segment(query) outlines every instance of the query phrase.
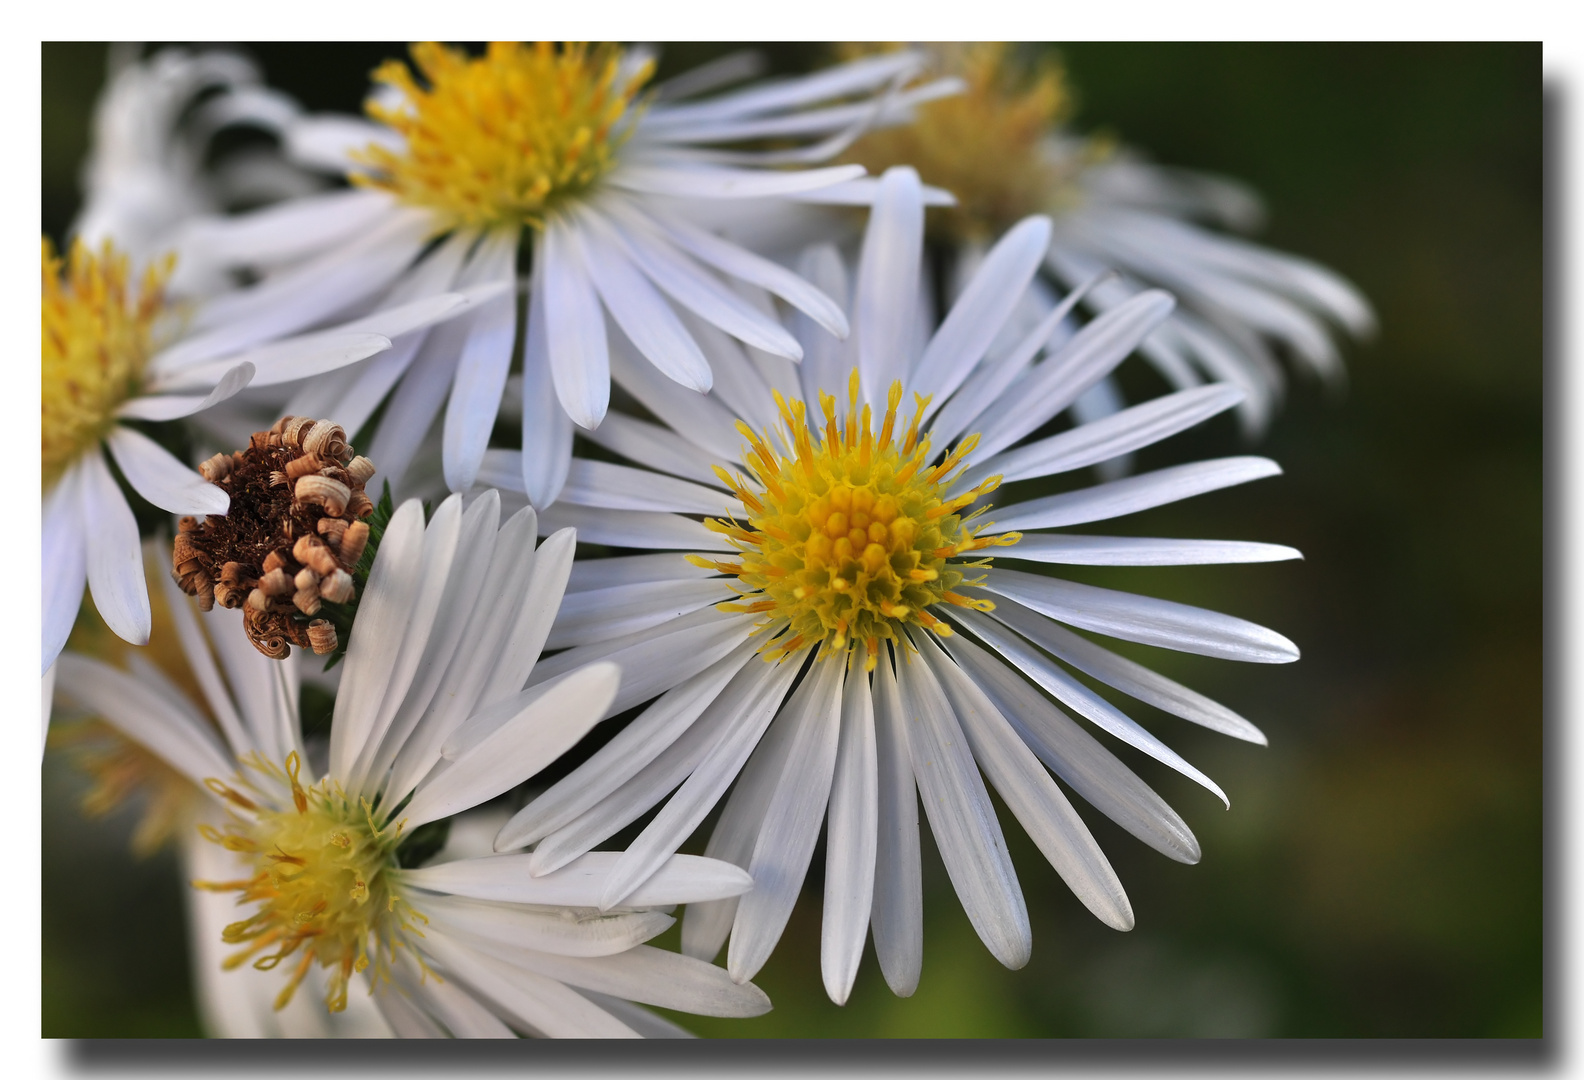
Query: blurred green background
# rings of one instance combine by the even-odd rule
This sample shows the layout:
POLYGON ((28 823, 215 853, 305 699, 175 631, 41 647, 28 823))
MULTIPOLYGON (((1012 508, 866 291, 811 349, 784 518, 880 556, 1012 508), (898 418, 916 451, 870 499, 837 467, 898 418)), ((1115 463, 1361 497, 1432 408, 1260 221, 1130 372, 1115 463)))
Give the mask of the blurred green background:
MULTIPOLYGON (((1267 731, 1269 749, 1240 744, 1139 707, 1134 714, 1225 787, 1233 808, 1142 756, 1118 751, 1179 809, 1202 841, 1204 862, 1188 868, 1154 854, 1091 811, 1086 817, 1130 893, 1138 928, 1119 935, 1089 917, 1010 819, 1006 831, 1034 923, 1034 959, 1021 972, 1004 971, 979 944, 926 842, 926 954, 918 994, 894 999, 869 954, 847 1007, 827 1001, 818 974, 820 854, 782 944, 757 980, 777 1006, 751 1022, 686 1018, 695 1032, 722 1036, 1540 1036, 1543 1016, 1542 575, 1542 100, 1539 45, 1064 46, 1059 48, 1079 97, 1078 128, 1114 133, 1163 162, 1225 173, 1257 187, 1272 211, 1262 241, 1325 262, 1354 280, 1375 303, 1383 329, 1374 342, 1347 350, 1351 386, 1338 398, 1299 378, 1261 451, 1282 463, 1285 476, 1149 512, 1138 532, 1262 540, 1300 547, 1301 564, 1114 571, 1085 578, 1212 607, 1276 627, 1304 649, 1299 664, 1273 668, 1167 654, 1148 657, 1154 666, 1239 710, 1267 731)), ((86 823, 75 807, 83 782, 52 755, 45 765, 43 889, 43 1034, 57 1036, 195 1035, 177 869, 168 853, 138 862, 126 854, 131 814, 86 823)), ((59 239, 73 216, 90 109, 103 77, 103 46, 43 45, 43 230, 59 239)), ((357 109, 370 68, 396 48, 361 44, 252 48, 271 81, 315 108, 357 109)), ((1225 417, 1142 456, 1140 468, 1247 449, 1225 417)), ((680 68, 728 47, 671 46, 664 67, 680 68)), ((776 67, 799 70, 818 59, 809 47, 774 48, 776 67)), ((1142 393, 1159 389, 1143 366, 1125 375, 1142 393)))

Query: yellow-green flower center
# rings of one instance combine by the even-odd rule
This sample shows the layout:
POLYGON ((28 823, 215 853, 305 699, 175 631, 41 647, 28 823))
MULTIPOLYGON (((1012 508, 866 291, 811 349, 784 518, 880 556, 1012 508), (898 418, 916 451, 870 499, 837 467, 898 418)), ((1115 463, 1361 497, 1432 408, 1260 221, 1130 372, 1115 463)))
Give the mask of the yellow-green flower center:
POLYGON ((614 165, 616 149, 632 128, 621 122, 653 69, 648 64, 621 84, 621 51, 613 46, 496 43, 480 58, 429 42, 412 46, 412 60, 427 86, 420 86, 406 63, 390 60, 376 71, 373 78, 400 93, 399 103, 367 102, 367 113, 405 137, 403 152, 375 146, 357 156, 375 172, 351 177, 354 183, 386 189, 407 203, 436 211, 447 228, 539 223, 561 201, 585 192, 614 165))
POLYGON ((1059 162, 1049 156, 1046 140, 1071 114, 1073 101, 1060 66, 1048 60, 1031 71, 1021 71, 1003 42, 935 45, 938 75, 957 75, 967 84, 963 93, 922 104, 913 123, 866 134, 845 155, 877 175, 893 165, 913 165, 925 182, 945 188, 957 197, 957 205, 933 213, 931 224, 956 239, 986 241, 1029 214, 1056 211, 1076 197, 1071 172, 1104 150, 1094 142, 1083 161, 1059 162))
POLYGON ((255 968, 269 971, 295 955, 295 966, 274 1007, 284 1008, 314 962, 331 971, 326 1003, 331 1012, 345 1009, 350 976, 374 963, 378 973, 385 974, 404 933, 417 930, 410 920, 423 918, 392 890, 388 872, 395 868, 400 825, 380 825, 366 800, 357 806, 328 780, 306 789, 298 781, 300 762, 295 752, 287 758, 285 771, 254 756, 245 763, 275 784, 290 785, 293 807, 275 811, 214 778, 206 783, 234 806, 233 820, 223 831, 205 825, 205 837, 252 860, 256 872, 251 878, 225 882, 194 882, 195 886, 212 891, 239 891, 239 903, 258 902, 262 906, 250 917, 226 926, 222 940, 245 947, 225 961, 228 971, 251 959, 255 968))
POLYGON ((963 581, 962 568, 985 567, 986 561, 952 565, 946 560, 975 550, 1016 543, 1018 533, 982 538, 970 523, 984 508, 962 517, 959 512, 998 486, 1000 477, 991 477, 959 495, 950 494, 959 469, 979 439, 970 435, 937 464, 931 465, 930 436, 918 434, 918 423, 929 399, 916 397, 916 409, 904 432, 897 433, 901 383, 893 384, 879 432, 872 429, 870 406, 858 407, 859 376, 854 372, 849 383, 849 411, 839 423, 832 395, 819 395, 826 423, 817 449, 810 437, 804 401, 788 402, 776 395, 792 456, 776 453, 768 437, 738 423, 751 448, 743 457, 752 479, 716 470, 747 507, 749 521, 710 519, 704 524, 727 538, 741 553, 737 563, 691 557, 695 563, 738 577, 744 600, 720 605, 723 610, 765 614, 764 626, 773 630, 764 652, 772 660, 818 645, 822 655, 846 655, 856 643, 866 643, 871 665, 881 639, 905 648, 901 629, 910 623, 947 636, 952 630, 928 610, 941 602, 987 610, 990 602, 968 598, 954 591, 963 581))
POLYGON ((47 237, 42 241, 42 482, 47 490, 79 456, 107 435, 120 405, 137 394, 147 363, 155 348, 157 324, 166 310, 164 287, 175 262, 171 256, 147 268, 138 287, 133 289, 129 258, 107 242, 96 256, 81 241, 74 243, 65 261, 58 257, 47 237))

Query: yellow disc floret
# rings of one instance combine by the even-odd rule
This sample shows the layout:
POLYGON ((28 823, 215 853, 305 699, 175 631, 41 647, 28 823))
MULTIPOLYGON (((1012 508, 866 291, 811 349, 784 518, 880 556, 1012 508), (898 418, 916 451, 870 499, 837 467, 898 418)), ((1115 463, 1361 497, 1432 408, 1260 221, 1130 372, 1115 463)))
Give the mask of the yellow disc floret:
POLYGON ((166 310, 164 287, 175 262, 169 257, 147 268, 134 289, 129 257, 106 243, 97 255, 79 241, 73 244, 66 260, 59 259, 48 237, 42 240, 42 481, 47 490, 81 454, 109 433, 118 406, 138 393, 145 368, 156 344, 157 323, 166 310))
POLYGON ((357 156, 375 172, 351 176, 354 183, 386 189, 407 203, 436 211, 446 228, 538 223, 562 200, 586 191, 614 165, 616 149, 630 131, 634 98, 653 70, 649 63, 624 79, 618 47, 569 44, 496 42, 480 58, 430 42, 412 46, 412 60, 428 87, 420 86, 407 64, 390 60, 376 71, 373 78, 399 94, 395 103, 369 99, 367 113, 405 137, 401 152, 374 145, 357 156))
POLYGON ((251 959, 255 968, 270 971, 294 954, 300 956, 274 1007, 283 1009, 314 962, 330 970, 329 1011, 345 1009, 350 976, 374 963, 378 973, 385 974, 404 933, 419 932, 410 919, 424 919, 392 890, 388 872, 396 867, 395 851, 400 840, 400 825, 379 825, 367 800, 356 805, 328 780, 306 789, 299 782, 300 758, 294 753, 287 758, 285 771, 254 756, 246 763, 276 784, 290 784, 292 807, 278 811, 213 778, 207 785, 233 805, 233 821, 224 831, 204 826, 204 836, 252 860, 256 872, 250 879, 222 882, 194 882, 194 886, 213 891, 239 891, 239 903, 260 902, 258 912, 223 929, 223 941, 246 946, 224 962, 228 970, 251 959))
POLYGON ((991 546, 1016 543, 1017 534, 981 538, 970 523, 982 510, 963 516, 961 511, 997 487, 1000 477, 992 477, 957 495, 950 493, 960 467, 979 439, 971 435, 932 466, 929 435, 919 435, 918 424, 929 399, 916 397, 916 409, 904 432, 897 431, 901 384, 893 384, 879 432, 872 430, 870 406, 858 407, 859 380, 856 370, 849 381, 849 411, 839 424, 833 396, 820 394, 825 423, 818 449, 811 438, 804 403, 776 396, 792 457, 775 452, 768 437, 738 423, 751 448, 743 458, 753 480, 716 470, 748 509, 748 521, 712 519, 705 526, 725 536, 741 553, 739 562, 711 561, 695 555, 692 561, 738 577, 744 600, 720 605, 723 610, 762 613, 771 636, 764 652, 775 660, 817 645, 821 656, 846 655, 862 641, 872 666, 881 639, 905 648, 901 630, 910 623, 947 636, 952 630, 928 609, 943 602, 985 609, 989 601, 971 600, 954 591, 963 581, 962 569, 987 563, 949 564, 948 559, 991 546))
POLYGON ((846 159, 862 164, 877 175, 892 165, 913 165, 925 182, 945 188, 957 197, 957 205, 941 210, 931 223, 959 239, 985 241, 1029 214, 1054 211, 1076 196, 1070 174, 1079 161, 1058 161, 1050 157, 1047 139, 1071 113, 1071 97, 1061 68, 1049 58, 1028 72, 1010 59, 1005 42, 933 45, 937 74, 958 76, 966 83, 963 93, 922 104, 913 123, 868 133, 847 152, 846 159))

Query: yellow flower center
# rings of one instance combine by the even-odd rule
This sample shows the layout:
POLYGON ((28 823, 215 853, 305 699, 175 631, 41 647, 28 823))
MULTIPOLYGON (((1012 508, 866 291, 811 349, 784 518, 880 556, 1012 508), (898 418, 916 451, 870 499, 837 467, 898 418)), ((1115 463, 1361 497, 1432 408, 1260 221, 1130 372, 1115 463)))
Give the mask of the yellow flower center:
POLYGON ((299 956, 291 976, 275 1002, 276 1010, 285 1007, 314 962, 332 971, 326 1003, 332 1013, 345 1008, 350 977, 373 962, 384 977, 405 932, 419 932, 410 919, 426 920, 392 890, 387 871, 395 868, 401 826, 379 825, 368 802, 356 806, 328 780, 305 790, 298 780, 300 762, 295 752, 287 757, 285 771, 254 756, 245 763, 278 784, 290 783, 293 807, 275 811, 213 778, 206 784, 236 807, 225 831, 201 826, 207 839, 253 859, 255 875, 249 879, 224 882, 194 882, 194 886, 212 891, 239 891, 239 903, 259 902, 258 912, 223 929, 223 941, 245 947, 224 962, 228 971, 251 959, 259 970, 270 970, 294 955, 299 956))
POLYGON ((406 138, 404 152, 372 145, 357 158, 375 169, 375 175, 353 175, 352 182, 390 191, 405 202, 434 210, 448 227, 538 224, 559 202, 587 191, 614 163, 616 150, 632 129, 626 119, 636 94, 653 71, 648 64, 619 86, 621 51, 613 46, 493 43, 481 58, 431 43, 413 45, 412 60, 428 87, 420 86, 406 63, 388 60, 373 77, 400 94, 392 105, 370 99, 366 112, 406 138))
POLYGON ((957 196, 957 206, 939 210, 930 223, 957 239, 982 241, 998 234, 1028 214, 1057 211, 1076 197, 1071 174, 1088 160, 1065 162, 1051 160, 1044 140, 1072 114, 1072 99, 1061 68, 1049 58, 1029 73, 1008 58, 1005 42, 935 45, 938 74, 958 75, 967 83, 964 93, 922 104, 913 123, 867 134, 845 156, 877 174, 894 165, 913 165, 925 182, 945 188, 957 196))
POLYGON ((97 256, 79 241, 74 243, 66 260, 59 259, 48 237, 42 241, 42 481, 47 490, 81 454, 105 436, 114 423, 116 408, 137 394, 146 365, 156 346, 156 324, 166 311, 164 288, 175 262, 172 256, 148 267, 139 286, 133 290, 129 258, 107 242, 97 256))
POLYGON ((984 568, 988 561, 949 565, 947 559, 975 550, 1016 543, 1019 533, 982 538, 970 522, 988 506, 962 517, 959 512, 1000 484, 997 475, 958 495, 950 494, 959 469, 979 440, 976 434, 963 439, 939 464, 931 465, 930 439, 917 428, 929 399, 915 396, 915 411, 901 436, 897 433, 901 383, 893 384, 878 434, 872 429, 870 406, 858 407, 859 378, 856 370, 849 381, 849 412, 839 424, 832 395, 819 395, 826 424, 817 449, 810 436, 804 402, 776 398, 785 428, 780 440, 794 449, 790 457, 772 450, 770 439, 739 422, 738 428, 751 445, 743 460, 753 479, 716 470, 747 507, 749 521, 710 519, 705 526, 727 537, 741 553, 739 562, 712 561, 692 555, 692 562, 738 577, 744 600, 720 605, 721 610, 764 613, 770 638, 763 652, 772 661, 818 644, 821 656, 847 655, 858 642, 866 643, 871 667, 882 639, 907 647, 900 630, 911 623, 947 637, 952 630, 928 610, 942 602, 988 610, 989 601, 970 599, 954 591, 963 581, 962 568, 984 568))

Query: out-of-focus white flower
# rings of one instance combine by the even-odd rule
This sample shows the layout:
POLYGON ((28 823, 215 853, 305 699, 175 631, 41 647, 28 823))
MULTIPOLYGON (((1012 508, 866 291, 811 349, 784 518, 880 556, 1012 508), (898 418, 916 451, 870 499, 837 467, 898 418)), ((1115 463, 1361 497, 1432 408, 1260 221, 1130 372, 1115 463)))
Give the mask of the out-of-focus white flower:
MULTIPOLYGON (((808 380, 830 378, 817 354, 763 382, 754 369, 701 404, 627 359, 617 374, 663 426, 613 413, 594 437, 641 467, 576 458, 561 502, 541 514, 541 529, 575 524, 584 541, 657 553, 579 561, 548 646, 568 648, 539 666, 539 680, 597 659, 620 663, 625 677, 610 714, 657 699, 583 765, 527 805, 496 838, 500 851, 532 844, 531 872, 553 874, 664 800, 662 808, 617 862, 601 902, 617 905, 683 842, 736 780, 707 852, 751 869, 755 889, 741 899, 689 909, 683 949, 708 959, 731 933, 728 969, 739 980, 754 976, 779 940, 828 817, 822 968, 830 997, 847 999, 869 926, 886 980, 899 995, 914 991, 923 955, 916 785, 951 879, 975 929, 1000 961, 1017 968, 1030 956, 1030 924, 985 783, 987 779, 1079 898, 1110 927, 1130 929, 1134 918, 1121 884, 1051 773, 1150 846, 1181 862, 1197 862, 1200 849, 1181 817, 1062 710, 1066 709, 1226 798, 1212 781, 1071 673, 1075 670, 1158 708, 1238 738, 1263 743, 1259 730, 1238 715, 1067 628, 1198 654, 1263 663, 1295 661, 1298 649, 1280 634, 1226 614, 1003 567, 1002 562, 1117 566, 1252 562, 1297 558, 1296 550, 1272 544, 1061 534, 1043 530, 1101 521, 1280 472, 1273 462, 1251 456, 1205 461, 992 508, 988 498, 1000 483, 1069 473, 1158 441, 1238 404, 1244 392, 1220 383, 1183 390, 1048 437, 1026 441, 1134 350, 1173 310, 1170 295, 1146 291, 1046 348, 1077 296, 1070 296, 1003 361, 983 359, 1048 251, 1050 221, 1025 219, 992 249, 936 333, 914 349, 909 345, 923 237, 923 207, 916 173, 899 167, 882 178, 854 289, 856 368, 838 382, 846 409, 808 380), (746 472, 727 471, 744 438, 746 472)), ((515 476, 510 454, 491 451, 486 478, 515 476)))
POLYGON ((247 266, 265 275, 259 306, 302 326, 357 305, 399 303, 466 285, 517 282, 522 253, 531 248, 533 263, 522 330, 514 291, 425 341, 417 337, 377 361, 306 383, 283 411, 333 418, 354 432, 388 400, 371 453, 396 484, 444 402, 443 464, 452 491, 472 487, 500 406, 515 347, 522 347, 522 483, 541 507, 554 503, 569 469, 573 424, 593 430, 606 415, 609 393, 607 318, 631 338, 644 361, 676 384, 703 394, 719 378, 698 339, 719 332, 778 357, 799 358, 803 348, 775 317, 774 297, 786 302, 837 338, 848 334, 840 306, 789 271, 694 224, 688 206, 753 198, 768 216, 807 200, 866 205, 874 188, 857 164, 804 169, 841 151, 867 126, 893 121, 912 104, 956 89, 950 80, 899 92, 922 62, 914 53, 871 58, 805 77, 755 85, 695 101, 692 97, 732 74, 730 65, 643 93, 653 62, 641 49, 495 43, 480 57, 432 44, 413 47, 413 68, 394 60, 376 72, 369 119, 305 116, 282 126, 282 139, 296 160, 347 173, 355 189, 302 199, 252 216, 194 228, 187 239, 198 258, 247 266), (763 140, 793 144, 786 150, 730 150, 717 147, 763 140))
MULTIPOLYGON (((575 535, 566 529, 535 548, 535 514, 527 509, 499 528, 499 499, 485 495, 465 510, 455 495, 438 506, 428 526, 416 501, 398 507, 385 532, 354 625, 332 723, 327 767, 315 783, 297 718, 297 657, 275 662, 254 651, 226 608, 200 618, 167 581, 178 632, 219 734, 181 690, 147 664, 132 674, 69 652, 58 661, 59 691, 148 749, 211 796, 211 813, 221 821, 202 830, 213 851, 188 855, 205 874, 198 888, 240 898, 241 913, 220 931, 223 942, 239 948, 224 963, 276 972, 273 1005, 284 1010, 313 970, 321 971, 330 1012, 340 1013, 362 972, 385 1023, 399 1036, 505 1037, 513 1034, 618 1036, 675 1030, 631 1002, 720 1015, 755 1015, 769 1007, 758 988, 740 986, 708 963, 641 945, 673 922, 659 907, 736 896, 751 885, 743 870, 711 860, 678 856, 620 911, 595 911, 613 860, 593 854, 552 876, 530 877, 524 856, 463 858, 417 867, 404 865, 405 853, 424 843, 425 830, 524 781, 578 740, 605 711, 618 688, 618 668, 602 662, 523 691, 547 634, 569 573, 575 535)), ((218 1026, 234 1030, 256 1019, 257 987, 250 983, 209 1001, 218 1026)), ((216 911, 200 901, 194 920, 206 926, 216 911)))

